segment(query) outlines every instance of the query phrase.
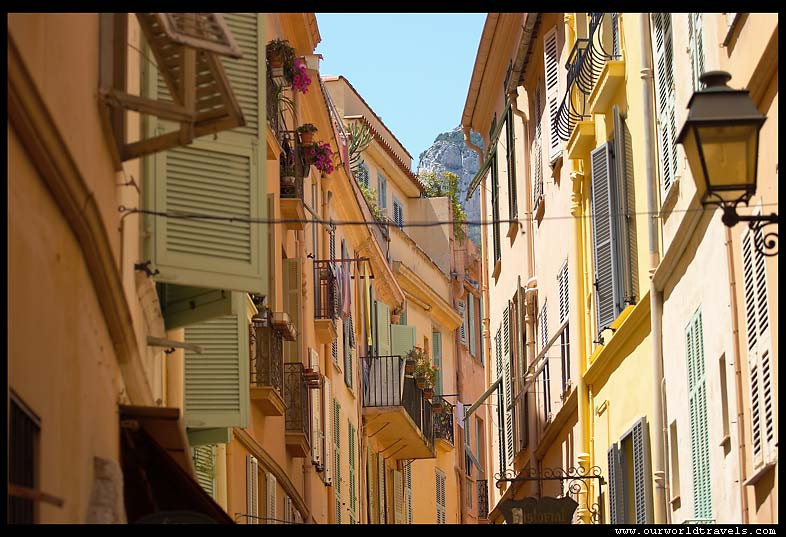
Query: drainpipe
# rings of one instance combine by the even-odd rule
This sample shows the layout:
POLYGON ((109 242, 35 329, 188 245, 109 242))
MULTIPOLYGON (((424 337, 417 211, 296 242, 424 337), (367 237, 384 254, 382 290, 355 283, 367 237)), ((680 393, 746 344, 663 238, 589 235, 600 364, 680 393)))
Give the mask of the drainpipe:
POLYGON ((738 319, 738 309, 733 254, 731 228, 724 226, 725 232, 730 292, 731 317, 733 337, 733 357, 735 369, 735 386, 737 410, 738 454, 740 473, 739 478, 742 524, 749 524, 749 512, 745 482, 746 478, 746 462, 744 416, 741 364, 741 360, 738 319))
POLYGON ((662 523, 666 520, 667 502, 665 485, 667 478, 664 463, 666 432, 662 413, 664 408, 661 389, 664 382, 662 358, 662 292, 656 288, 653 278, 654 272, 660 262, 658 240, 657 201, 655 161, 652 149, 655 143, 653 136, 655 125, 652 106, 654 92, 649 17, 649 13, 641 13, 639 17, 641 42, 641 84, 644 126, 643 130, 645 155, 647 211, 650 219, 648 223, 648 241, 650 261, 650 313, 652 345, 652 388, 653 398, 652 431, 656 437, 652 445, 652 466, 655 486, 653 515, 655 523, 662 523))
POLYGON ((479 166, 482 165, 484 156, 483 155, 483 151, 480 147, 476 145, 471 142, 470 130, 470 126, 463 127, 464 141, 467 146, 478 154, 479 162, 479 166))

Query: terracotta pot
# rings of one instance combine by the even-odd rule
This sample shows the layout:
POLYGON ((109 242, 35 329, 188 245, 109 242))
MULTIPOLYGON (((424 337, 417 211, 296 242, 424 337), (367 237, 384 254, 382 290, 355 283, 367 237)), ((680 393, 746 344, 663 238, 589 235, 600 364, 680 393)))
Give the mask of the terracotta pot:
POLYGON ((417 378, 416 379, 416 387, 422 390, 425 388, 426 384, 425 379, 417 378))
POLYGON ((436 404, 432 405, 432 410, 434 414, 441 414, 442 412, 442 408, 441 404, 436 404))
POLYGON ((271 69, 283 68, 283 61, 284 63, 283 55, 279 52, 270 52, 268 56, 268 61, 271 69))
POLYGON ((407 360, 405 363, 405 373, 409 375, 413 374, 415 370, 416 365, 414 360, 407 360))
POLYGON ((425 388, 423 391, 424 397, 428 399, 430 399, 434 396, 434 392, 433 389, 429 388, 425 388))
POLYGON ((310 144, 313 142, 314 132, 301 132, 300 135, 300 139, 302 144, 310 144))

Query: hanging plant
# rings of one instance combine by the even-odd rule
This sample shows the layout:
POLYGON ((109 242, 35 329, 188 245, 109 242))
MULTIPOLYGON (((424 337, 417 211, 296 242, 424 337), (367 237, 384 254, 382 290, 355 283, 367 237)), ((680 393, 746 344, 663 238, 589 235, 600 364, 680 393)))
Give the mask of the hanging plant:
POLYGON ((274 39, 266 44, 266 57, 272 69, 283 69, 283 73, 291 72, 294 66, 295 56, 294 50, 289 44, 288 40, 274 39))
MULTIPOLYGON (((311 79, 308 75, 305 66, 301 60, 298 58, 293 61, 293 67, 289 75, 289 79, 294 91, 298 91, 304 94, 306 93, 311 83, 311 79)), ((285 68, 285 76, 287 74, 285 68)))
POLYGON ((333 153, 328 142, 316 142, 304 148, 307 159, 317 169, 324 174, 329 174, 333 172, 334 168, 332 161, 333 153))
POLYGON ((300 136, 301 143, 305 145, 313 142, 314 133, 318 132, 317 127, 310 123, 306 123, 297 128, 297 131, 300 136))

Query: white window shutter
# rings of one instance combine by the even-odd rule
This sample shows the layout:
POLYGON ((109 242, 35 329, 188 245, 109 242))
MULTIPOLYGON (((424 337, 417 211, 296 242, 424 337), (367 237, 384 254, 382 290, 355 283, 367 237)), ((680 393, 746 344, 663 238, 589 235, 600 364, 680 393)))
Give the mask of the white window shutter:
POLYGON ((559 298, 559 321, 560 325, 568 318, 569 310, 569 298, 568 275, 568 262, 566 260, 561 269, 558 276, 559 298))
POLYGON ((394 524, 404 524, 404 497, 404 489, 402 474, 399 470, 393 470, 394 480, 394 524))
POLYGON ((701 88, 700 77, 704 72, 705 68, 705 56, 703 43, 702 20, 702 13, 688 13, 690 46, 689 49, 693 79, 693 90, 698 92, 701 88))
POLYGON ((560 149, 560 140, 557 127, 557 116, 559 104, 559 68, 558 57, 559 51, 557 45, 557 31, 556 26, 544 34, 543 42, 544 44, 544 60, 546 95, 547 109, 549 121, 549 160, 552 160, 559 155, 560 149))
POLYGON ((246 519, 248 524, 259 524, 258 513, 258 463, 256 458, 250 455, 247 455, 247 514, 250 516, 246 519))
POLYGON ((276 481, 276 477, 270 472, 266 472, 266 515, 268 524, 273 524, 277 523, 277 518, 276 481))
POLYGON ((660 164, 662 193, 664 197, 676 178, 677 170, 676 137, 676 121, 673 58, 673 44, 671 18, 671 13, 654 13, 653 18, 653 52, 655 67, 659 160, 660 164))
POLYGON ((285 523, 291 523, 294 521, 292 505, 292 499, 287 495, 285 495, 284 500, 284 519, 285 523))
POLYGON ((323 432, 321 403, 322 399, 322 393, 316 389, 312 389, 308 391, 311 399, 311 427, 312 431, 311 436, 312 462, 321 467, 324 463, 322 442, 323 432))
POLYGON ((323 378, 323 384, 322 388, 324 415, 324 437, 322 440, 322 450, 325 481, 327 485, 332 485, 333 471, 333 433, 332 429, 333 417, 332 395, 331 382, 328 378, 323 378))
POLYGON ((435 470, 436 517, 436 524, 446 524, 445 501, 445 474, 438 469, 435 470))

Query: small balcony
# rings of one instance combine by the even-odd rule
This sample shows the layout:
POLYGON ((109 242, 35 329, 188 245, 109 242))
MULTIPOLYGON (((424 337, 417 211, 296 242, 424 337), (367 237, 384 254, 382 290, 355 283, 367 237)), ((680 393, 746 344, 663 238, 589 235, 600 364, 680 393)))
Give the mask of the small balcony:
POLYGON ((477 516, 479 520, 488 519, 488 483, 485 479, 476 481, 477 489, 477 516))
POLYGON ((300 363, 286 363, 283 365, 284 401, 286 406, 285 415, 285 442, 287 451, 294 457, 309 457, 311 453, 310 442, 310 433, 311 427, 309 397, 309 383, 305 375, 304 366, 300 363))
POLYGON ((625 63, 621 52, 619 24, 619 13, 590 13, 590 27, 591 41, 588 53, 588 60, 592 67, 594 83, 589 99, 589 106, 591 113, 607 113, 618 88, 624 83, 625 73, 625 63))
POLYGON ((401 356, 370 356, 362 358, 363 370, 363 415, 369 435, 374 435, 390 453, 385 456, 396 460, 434 458, 434 430, 431 405, 416 385, 413 377, 405 375, 404 360, 401 356))
POLYGON ((285 223, 285 227, 290 230, 303 230, 306 216, 304 201, 304 178, 308 175, 310 167, 305 158, 303 147, 300 142, 299 137, 295 131, 282 131, 280 138, 283 151, 279 159, 280 163, 280 206, 281 218, 290 221, 285 223))
POLYGON ((270 312, 264 310, 254 318, 250 327, 250 396, 253 403, 259 406, 264 414, 274 416, 284 416, 285 406, 283 395, 283 339, 281 333, 272 325, 270 312))
MULTIPOLYGON (((434 437, 436 445, 440 450, 447 451, 453 449, 454 445, 454 422, 452 408, 449 412, 443 407, 442 412, 433 414, 433 421, 434 437)), ((436 396, 431 401, 435 403, 443 403, 443 398, 436 396)))
POLYGON ((314 260, 314 297, 315 301, 314 308, 315 330, 318 343, 326 344, 333 342, 337 336, 336 321, 338 317, 338 282, 335 270, 335 265, 329 260, 314 260))

